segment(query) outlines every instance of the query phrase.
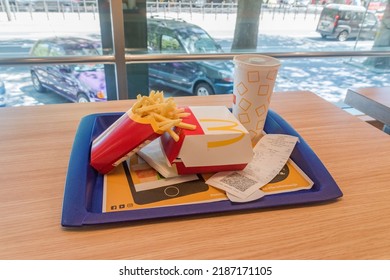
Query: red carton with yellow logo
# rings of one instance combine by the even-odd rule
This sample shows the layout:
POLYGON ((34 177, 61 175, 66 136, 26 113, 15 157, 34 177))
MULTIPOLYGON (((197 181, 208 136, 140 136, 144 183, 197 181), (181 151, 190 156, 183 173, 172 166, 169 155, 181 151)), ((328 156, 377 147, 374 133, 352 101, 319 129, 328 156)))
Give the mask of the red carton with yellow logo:
POLYGON ((129 158, 143 147, 164 133, 172 137, 174 141, 178 141, 179 137, 172 129, 174 126, 191 130, 196 128, 194 125, 184 123, 182 118, 186 118, 189 114, 184 112, 184 109, 178 108, 172 97, 165 99, 162 91, 151 91, 149 96, 144 96, 138 95, 137 100, 132 107, 93 141, 91 147, 91 155, 90 164, 100 173, 105 174, 111 171, 122 162, 129 158))
POLYGON ((105 174, 109 172, 122 162, 128 158, 138 150, 158 137, 162 134, 156 127, 152 121, 146 122, 136 116, 129 111, 124 114, 106 130, 93 141, 91 148, 91 158, 90 163, 96 170, 103 174, 105 174))
POLYGON ((161 140, 163 151, 170 165, 175 166, 178 174, 187 174, 215 172, 237 170, 242 170, 253 159, 253 152, 252 145, 249 133, 245 128, 225 106, 190 106, 185 108, 185 111, 190 113, 190 117, 186 118, 186 122, 197 126, 195 130, 191 130, 175 128, 175 132, 179 135, 179 141, 175 141, 167 135, 162 135, 161 140))

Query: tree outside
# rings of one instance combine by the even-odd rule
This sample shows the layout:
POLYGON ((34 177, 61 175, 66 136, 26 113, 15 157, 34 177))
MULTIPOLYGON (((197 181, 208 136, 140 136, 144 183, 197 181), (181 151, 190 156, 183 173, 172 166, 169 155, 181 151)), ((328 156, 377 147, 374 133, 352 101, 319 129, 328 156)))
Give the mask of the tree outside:
MULTIPOLYGON (((247 52, 256 51, 258 39, 261 9, 264 0, 238 0, 237 16, 233 41, 231 49, 232 52, 247 51, 247 52)), ((390 0, 387 0, 386 6, 380 23, 380 28, 373 44, 372 50, 377 51, 383 50, 390 47, 390 0)), ((365 66, 383 70, 390 69, 390 57, 369 57, 364 62, 365 66)), ((368 1, 367 7, 372 2, 368 1)))
MULTIPOLYGON (((387 0, 387 2, 381 22, 379 31, 375 39, 372 50, 377 51, 383 50, 390 47, 390 0, 387 0)), ((390 57, 375 57, 369 58, 365 60, 364 65, 378 69, 390 69, 390 57)))
POLYGON ((263 0, 238 0, 237 15, 233 41, 231 51, 236 52, 241 50, 252 51, 256 51, 257 47, 257 40, 259 28, 259 24, 261 8, 263 0))

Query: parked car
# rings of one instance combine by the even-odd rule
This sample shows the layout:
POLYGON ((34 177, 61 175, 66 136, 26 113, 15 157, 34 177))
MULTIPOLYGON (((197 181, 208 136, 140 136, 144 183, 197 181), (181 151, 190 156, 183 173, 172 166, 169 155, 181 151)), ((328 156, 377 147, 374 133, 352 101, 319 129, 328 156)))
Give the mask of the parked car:
MULTIPOLYGON (((104 66, 99 64, 91 65, 86 65, 39 65, 31 67, 31 77, 33 85, 36 91, 40 92, 44 92, 49 89, 73 102, 97 102, 106 101, 106 90, 104 70, 104 66)), ((33 46, 30 52, 30 56, 40 57, 63 56, 82 56, 84 55, 91 56, 100 55, 96 47, 96 42, 88 39, 73 37, 52 37, 38 40, 33 46)))
POLYGON ((6 92, 4 82, 0 80, 0 107, 2 107, 6 106, 6 92))
MULTIPOLYGON (((231 61, 201 61, 183 62, 180 61, 171 63, 154 63, 149 65, 149 77, 151 86, 156 85, 162 85, 195 95, 205 95, 229 93, 233 93, 233 70, 234 66, 231 61)), ((147 23, 148 27, 148 45, 149 53, 191 54, 202 53, 218 53, 223 52, 221 48, 209 34, 199 26, 182 21, 166 19, 149 18, 147 23)))
MULTIPOLYGON (((205 95, 233 93, 233 72, 234 66, 231 61, 191 61, 185 62, 179 61, 170 63, 149 63, 149 88, 156 88, 164 87, 195 95, 205 95)), ((106 100, 106 92, 104 70, 102 65, 89 66, 85 65, 40 65, 31 68, 31 78, 36 91, 43 92, 49 89, 74 102, 96 102, 106 100)), ((148 47, 150 53, 171 53, 184 54, 207 53, 217 53, 222 52, 221 48, 207 32, 198 26, 182 21, 175 20, 150 18, 147 23, 148 29, 148 47)), ((96 41, 72 37, 59 37, 39 40, 33 47, 31 51, 31 56, 55 56, 78 55, 98 55, 100 47, 96 41)))
POLYGON ((310 0, 296 0, 293 5, 297 7, 306 7, 310 4, 310 0))
MULTIPOLYGON (((184 6, 189 6, 196 7, 200 8, 206 5, 207 3, 207 1, 205 0, 182 0, 181 3, 184 6)), ((177 2, 179 2, 178 0, 177 2)))
POLYGON ((379 23, 376 16, 365 8, 361 6, 355 6, 340 4, 329 4, 323 8, 319 20, 316 30, 324 38, 336 38, 340 41, 344 41, 350 38, 356 38, 359 34, 359 38, 370 39, 374 39, 379 28, 379 23))
POLYGON ((284 5, 290 6, 294 5, 295 1, 296 0, 280 0, 279 3, 279 4, 284 5))

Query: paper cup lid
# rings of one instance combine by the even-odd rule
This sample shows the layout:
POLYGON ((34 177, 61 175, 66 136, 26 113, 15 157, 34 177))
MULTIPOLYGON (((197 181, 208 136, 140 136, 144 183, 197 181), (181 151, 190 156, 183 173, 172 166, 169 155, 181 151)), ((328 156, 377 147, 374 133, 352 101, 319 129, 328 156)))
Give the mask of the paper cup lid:
POLYGON ((269 56, 247 54, 249 55, 239 55, 235 56, 233 60, 235 64, 239 66, 252 67, 256 67, 260 66, 267 67, 279 67, 281 63, 280 62, 279 60, 269 56))

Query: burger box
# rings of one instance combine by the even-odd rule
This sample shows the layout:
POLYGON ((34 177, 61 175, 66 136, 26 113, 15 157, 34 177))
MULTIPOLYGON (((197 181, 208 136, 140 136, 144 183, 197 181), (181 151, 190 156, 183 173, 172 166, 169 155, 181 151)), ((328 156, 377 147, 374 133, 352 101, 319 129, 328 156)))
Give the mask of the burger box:
POLYGON ((182 121, 196 126, 195 130, 184 129, 175 127, 175 132, 180 136, 177 142, 165 132, 160 138, 163 153, 167 160, 167 164, 175 168, 178 174, 187 174, 217 172, 223 171, 242 170, 253 159, 253 150, 250 135, 246 129, 225 106, 191 106, 185 107, 185 111, 191 114, 182 121))

